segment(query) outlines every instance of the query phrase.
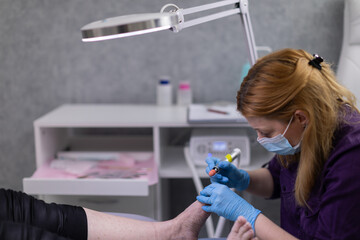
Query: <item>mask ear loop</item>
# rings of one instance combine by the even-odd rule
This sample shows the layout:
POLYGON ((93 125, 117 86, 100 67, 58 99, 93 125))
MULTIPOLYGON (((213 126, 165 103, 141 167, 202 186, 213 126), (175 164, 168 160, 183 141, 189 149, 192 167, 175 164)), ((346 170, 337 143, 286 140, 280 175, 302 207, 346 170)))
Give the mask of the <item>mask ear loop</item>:
POLYGON ((288 129, 293 119, 294 115, 293 114, 285 130, 282 135, 284 136, 288 129))
POLYGON ((296 146, 293 147, 295 147, 301 144, 304 136, 305 131, 307 127, 307 125, 306 123, 304 127, 303 125, 303 132, 301 136, 301 138, 299 142, 296 146))

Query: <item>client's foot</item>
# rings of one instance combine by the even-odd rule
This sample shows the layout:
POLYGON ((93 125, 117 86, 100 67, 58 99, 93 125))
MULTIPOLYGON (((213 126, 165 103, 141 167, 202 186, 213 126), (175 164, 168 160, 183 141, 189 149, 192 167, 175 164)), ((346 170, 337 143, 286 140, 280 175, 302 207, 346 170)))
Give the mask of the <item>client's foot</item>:
POLYGON ((245 218, 241 216, 235 221, 235 222, 227 239, 228 240, 251 240, 256 239, 258 238, 254 238, 254 232, 249 222, 247 222, 245 218))
POLYGON ((170 221, 172 225, 172 234, 171 239, 184 239, 188 240, 197 239, 201 228, 204 224, 206 220, 211 214, 206 212, 200 208, 205 204, 196 201, 187 208, 179 215, 174 219, 170 221))

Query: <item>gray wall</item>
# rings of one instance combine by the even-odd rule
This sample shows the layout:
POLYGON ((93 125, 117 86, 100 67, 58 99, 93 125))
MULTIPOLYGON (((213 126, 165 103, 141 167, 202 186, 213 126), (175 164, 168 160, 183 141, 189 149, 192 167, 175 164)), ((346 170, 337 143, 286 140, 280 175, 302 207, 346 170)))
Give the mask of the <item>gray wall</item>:
MULTIPOLYGON (((191 28, 176 34, 169 31, 124 39, 93 43, 82 43, 80 37, 80 28, 87 23, 108 17, 143 12, 156 12, 165 4, 172 1, 154 0, 60 0, 0 0, 0 129, 0 187, 22 190, 22 177, 30 176, 35 169, 33 121, 50 110, 64 103, 155 103, 155 87, 158 76, 166 74, 172 76, 174 85, 181 80, 187 79, 191 81, 195 102, 204 102, 220 100, 234 101, 236 91, 239 85, 242 65, 246 62, 247 52, 239 17, 235 16, 191 28)), ((286 47, 302 48, 314 53, 318 53, 336 65, 340 52, 342 37, 343 0, 250 0, 250 11, 257 44, 271 46, 274 50, 286 47)), ((172 2, 184 8, 209 2, 204 0, 184 1, 176 0, 172 2)))

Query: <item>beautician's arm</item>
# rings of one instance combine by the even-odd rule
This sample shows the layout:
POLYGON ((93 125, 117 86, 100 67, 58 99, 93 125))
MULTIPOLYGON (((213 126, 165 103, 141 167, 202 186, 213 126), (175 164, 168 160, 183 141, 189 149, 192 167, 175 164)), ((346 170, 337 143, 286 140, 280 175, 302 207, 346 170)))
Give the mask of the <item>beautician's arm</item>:
POLYGON ((255 222, 255 228, 256 236, 261 239, 264 240, 276 240, 280 239, 285 240, 292 240, 297 239, 282 229, 270 220, 264 215, 260 213, 255 222))
POLYGON ((252 171, 248 171, 250 178, 250 182, 248 187, 246 190, 252 194, 267 198, 271 197, 273 192, 274 186, 273 180, 272 176, 267 168, 263 168, 252 171))
MULTIPOLYGON (((250 183, 247 191, 254 194, 267 198, 271 197, 273 192, 274 184, 272 176, 267 168, 263 168, 252 171, 249 171, 250 179, 250 183)), ((275 240, 279 239, 290 240, 297 239, 285 231, 269 219, 263 214, 259 214, 255 222, 255 228, 256 236, 263 240, 275 240)))

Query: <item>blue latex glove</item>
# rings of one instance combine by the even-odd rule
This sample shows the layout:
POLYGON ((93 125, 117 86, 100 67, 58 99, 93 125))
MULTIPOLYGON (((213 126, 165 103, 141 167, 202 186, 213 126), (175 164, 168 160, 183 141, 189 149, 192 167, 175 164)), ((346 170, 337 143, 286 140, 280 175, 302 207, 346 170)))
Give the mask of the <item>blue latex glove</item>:
POLYGON ((225 185, 231 188, 235 188, 236 190, 241 191, 245 190, 249 186, 250 180, 249 174, 245 171, 241 169, 236 168, 236 166, 227 161, 221 161, 220 159, 213 157, 209 157, 205 159, 208 165, 206 169, 207 174, 209 174, 210 170, 212 170, 214 166, 218 164, 220 171, 212 177, 211 178, 211 182, 217 182, 225 185))
POLYGON ((243 216, 251 225, 255 232, 254 224, 257 217, 261 212, 260 210, 256 209, 250 204, 226 186, 218 183, 212 183, 206 187, 201 191, 199 196, 197 196, 197 200, 207 205, 203 206, 202 209, 207 212, 212 212, 227 219, 234 221, 240 216, 243 216))

